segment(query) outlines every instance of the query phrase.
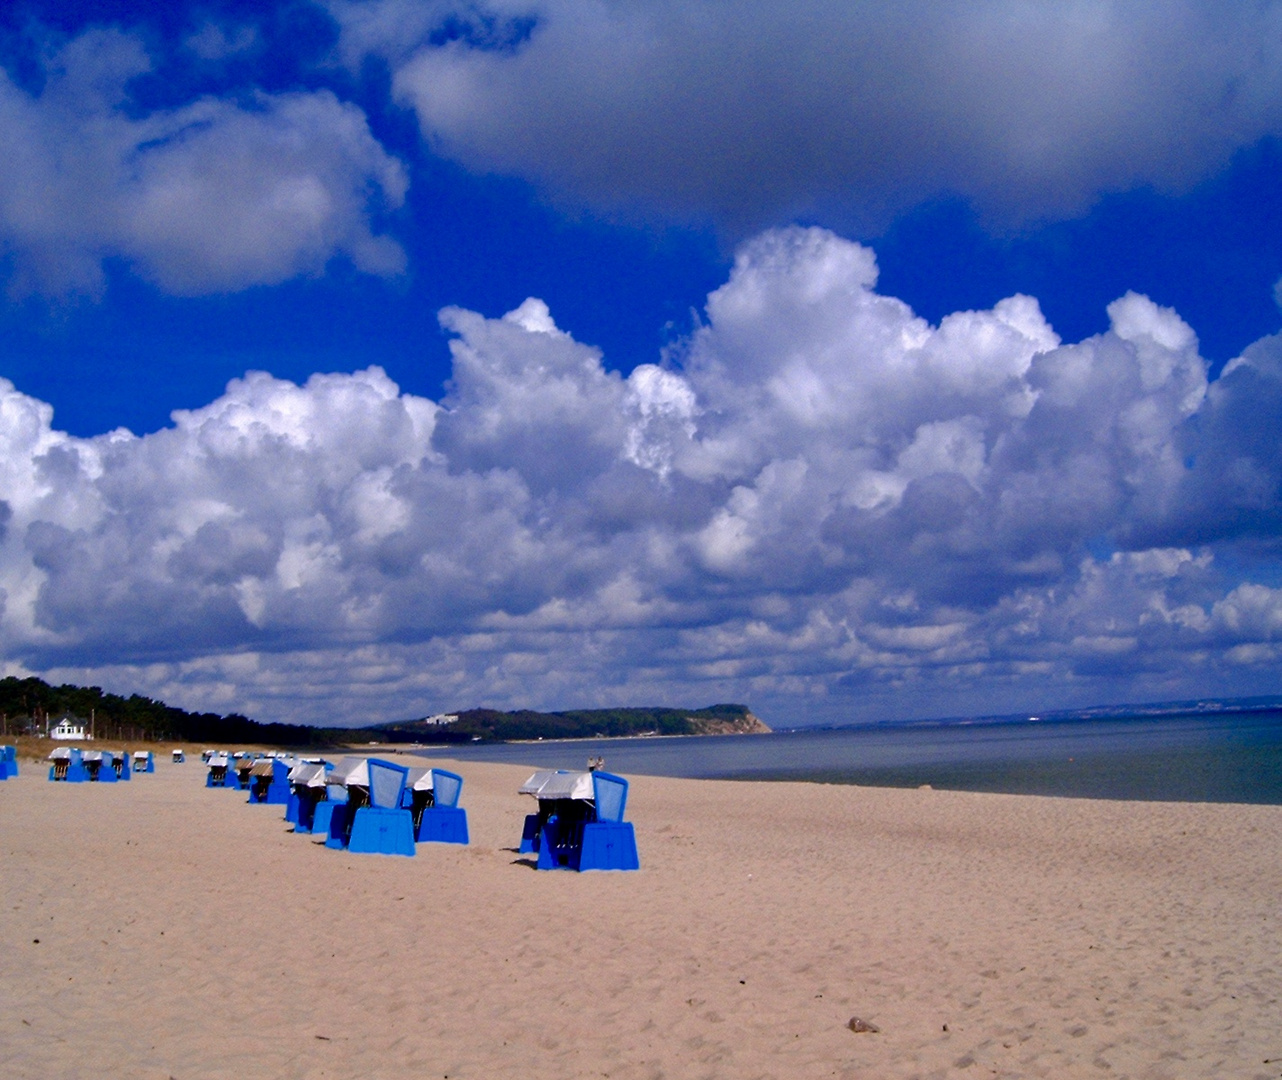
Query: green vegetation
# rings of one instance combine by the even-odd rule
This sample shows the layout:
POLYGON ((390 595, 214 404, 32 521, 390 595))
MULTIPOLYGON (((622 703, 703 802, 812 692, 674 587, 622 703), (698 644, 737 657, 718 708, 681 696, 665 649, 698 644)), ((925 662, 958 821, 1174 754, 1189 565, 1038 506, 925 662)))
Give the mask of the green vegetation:
POLYGON ((20 679, 12 676, 0 679, 0 735, 43 734, 67 713, 91 725, 98 739, 170 741, 275 746, 329 746, 365 739, 386 742, 452 743, 541 739, 587 738, 596 736, 732 734, 770 730, 743 705, 724 704, 696 710, 665 708, 629 708, 542 713, 526 710, 507 712, 478 708, 459 713, 456 721, 442 726, 419 720, 357 728, 328 728, 257 722, 239 714, 192 713, 137 694, 127 697, 69 684, 54 687, 37 678, 20 679))
POLYGON ((458 713, 458 720, 448 725, 436 725, 420 720, 365 729, 389 741, 409 741, 437 743, 634 736, 650 734, 669 735, 730 734, 763 732, 770 730, 743 705, 722 704, 696 710, 685 710, 663 707, 580 710, 546 713, 524 710, 509 712, 477 708, 458 713))
POLYGON ((298 725, 260 724, 238 714, 191 713, 136 694, 126 698, 91 687, 86 688, 68 684, 54 687, 37 678, 18 679, 12 676, 0 679, 0 723, 7 734, 39 734, 55 724, 66 713, 88 723, 91 719, 95 736, 101 739, 240 743, 273 746, 302 746, 332 742, 330 731, 298 725))

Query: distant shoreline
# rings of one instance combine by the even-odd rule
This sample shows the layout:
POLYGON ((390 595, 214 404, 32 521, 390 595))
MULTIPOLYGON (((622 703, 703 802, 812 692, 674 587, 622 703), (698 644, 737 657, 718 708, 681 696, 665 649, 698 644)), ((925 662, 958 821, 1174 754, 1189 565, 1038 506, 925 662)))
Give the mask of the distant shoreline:
POLYGON ((623 774, 696 779, 814 783, 895 788, 931 787, 946 790, 1141 801, 1282 804, 1282 709, 1117 718, 1099 717, 986 724, 881 725, 776 731, 772 740, 665 738, 551 740, 461 745, 420 750, 466 762, 507 762, 537 768, 582 768, 585 755, 605 754, 609 770, 623 774))

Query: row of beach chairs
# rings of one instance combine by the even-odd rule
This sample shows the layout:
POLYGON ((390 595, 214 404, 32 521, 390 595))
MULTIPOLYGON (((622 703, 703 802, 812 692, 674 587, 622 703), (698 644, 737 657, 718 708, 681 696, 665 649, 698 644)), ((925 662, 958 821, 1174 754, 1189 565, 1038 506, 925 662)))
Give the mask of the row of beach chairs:
POLYGON ((458 804, 463 778, 444 769, 410 768, 377 759, 346 757, 334 763, 319 759, 300 760, 287 756, 209 754, 205 756, 208 767, 206 787, 246 791, 249 804, 284 806, 285 820, 294 825, 294 832, 325 835, 327 846, 362 853, 414 855, 418 842, 469 843, 466 813, 458 804))
MULTIPOLYGON (((80 782, 112 782, 129 781, 134 773, 151 773, 155 772, 154 755, 151 751, 136 751, 131 755, 126 751, 102 750, 86 750, 76 747, 57 747, 47 756, 50 765, 48 777, 50 781, 75 783, 80 782)), ((16 776, 16 760, 13 765, 16 776)))
MULTIPOLYGON (((46 757, 50 763, 49 780, 63 782, 114 782, 130 780, 132 773, 153 773, 155 769, 154 753, 150 751, 136 751, 130 756, 127 751, 91 750, 87 751, 77 747, 57 747, 46 757)), ((19 771, 15 745, 0 745, 0 781, 18 777, 19 771)), ((184 751, 176 749, 172 753, 172 760, 176 763, 184 762, 184 751)))
POLYGON ((250 792, 250 801, 283 804, 288 796, 289 788, 286 777, 295 760, 292 756, 243 752, 232 754, 205 750, 201 757, 208 767, 205 786, 227 788, 250 792))
MULTIPOLYGON (((441 768, 411 768, 377 758, 345 757, 333 763, 324 760, 211 753, 203 755, 209 768, 205 786, 245 791, 249 804, 280 805, 296 833, 324 835, 326 847, 360 853, 414 856, 418 842, 466 844, 470 841, 466 812, 459 804, 464 778, 441 768)), ((536 798, 539 810, 526 817, 518 850, 536 855, 538 869, 639 869, 633 824, 624 820, 628 788, 626 779, 600 770, 581 772, 547 770, 534 773, 518 791, 536 798)))
POLYGON ((57 747, 46 758, 50 763, 48 779, 52 781, 72 783, 91 782, 112 783, 131 780, 130 756, 126 752, 109 750, 85 750, 75 747, 57 747))

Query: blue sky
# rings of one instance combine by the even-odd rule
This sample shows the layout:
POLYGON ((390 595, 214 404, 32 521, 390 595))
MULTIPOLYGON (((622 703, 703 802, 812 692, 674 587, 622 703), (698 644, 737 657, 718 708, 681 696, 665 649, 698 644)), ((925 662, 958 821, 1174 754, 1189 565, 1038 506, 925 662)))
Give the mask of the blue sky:
POLYGON ((271 719, 370 721, 471 705, 556 707, 745 700, 779 722, 885 719, 1276 691, 1282 620, 1278 546, 1282 189, 1282 5, 945 3, 755 5, 692 2, 331 0, 325 3, 16 3, 1 14, 0 168, 2 440, 1 639, 7 668, 271 719))

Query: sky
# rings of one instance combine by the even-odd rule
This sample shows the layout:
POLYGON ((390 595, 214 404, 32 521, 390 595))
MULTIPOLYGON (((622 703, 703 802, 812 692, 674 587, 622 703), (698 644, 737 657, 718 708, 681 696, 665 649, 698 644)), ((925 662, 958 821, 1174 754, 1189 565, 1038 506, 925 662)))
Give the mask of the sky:
POLYGON ((16 1, 0 13, 0 672, 148 694, 183 707, 293 722, 366 724, 476 706, 543 709, 745 702, 773 725, 878 721, 1282 693, 1282 3, 801 0, 793 5, 707 0, 203 0, 199 3, 16 1))

